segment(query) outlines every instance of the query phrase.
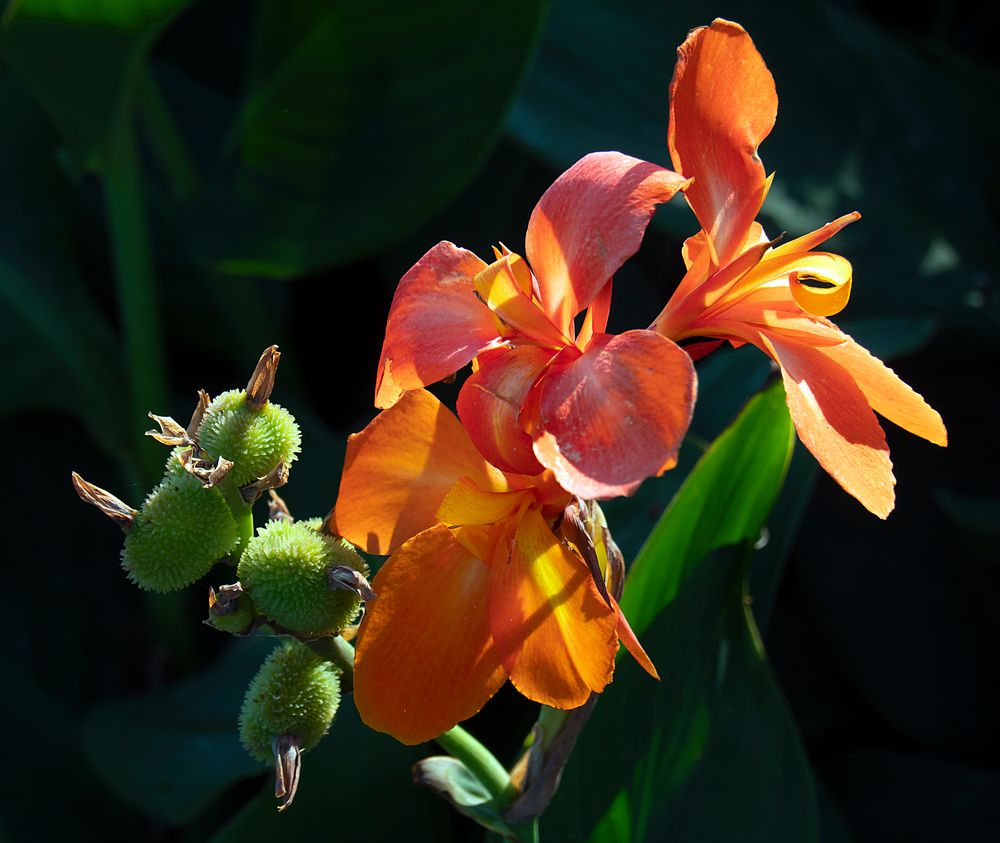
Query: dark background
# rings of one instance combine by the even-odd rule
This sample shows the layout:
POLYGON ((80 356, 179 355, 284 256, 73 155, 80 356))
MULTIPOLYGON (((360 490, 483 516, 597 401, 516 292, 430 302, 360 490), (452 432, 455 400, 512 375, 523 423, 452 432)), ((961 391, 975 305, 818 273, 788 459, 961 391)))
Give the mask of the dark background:
MULTIPOLYGON (((296 516, 323 515, 334 503, 345 436, 367 423, 386 312, 398 277, 432 244, 446 238, 484 255, 497 240, 519 251, 530 209, 555 176, 587 151, 613 148, 666 165, 667 91, 676 48, 690 28, 724 15, 746 26, 775 76, 780 103, 777 127, 760 152, 776 179, 762 219, 769 231, 798 235, 855 208, 865 217, 830 244, 855 265, 854 298, 837 322, 890 364, 945 417, 952 444, 942 451, 885 423, 898 479, 896 512, 883 524, 838 489, 799 447, 777 511, 769 571, 751 590, 771 661, 809 758, 815 802, 807 807, 825 841, 995 840, 1000 826, 1000 612, 1000 500, 995 483, 1000 295, 995 267, 999 78, 994 47, 999 11, 986 3, 910 3, 904 18, 878 3, 632 3, 300 2, 213 0, 135 4, 122 20, 53 21, 42 5, 28 1, 0 35, 0 335, 5 363, 0 408, 10 477, 3 605, 7 629, 0 705, 7 734, 0 835, 13 839, 261 839, 283 832, 295 838, 480 839, 480 830, 410 784, 408 766, 422 755, 362 729, 348 702, 324 745, 306 757, 301 802, 279 819, 263 775, 237 744, 235 721, 243 691, 271 644, 231 641, 203 625, 204 589, 159 597, 131 588, 117 565, 121 534, 76 500, 68 483, 71 469, 138 506, 166 455, 142 434, 147 409, 187 420, 198 386, 215 393, 244 383, 261 349, 275 341, 284 352, 275 397, 300 419, 306 446, 285 495, 296 516)), ((681 468, 606 510, 629 560, 695 458, 768 376, 767 360, 748 348, 701 363, 700 406, 681 468)), ((696 225, 679 200, 659 212, 639 254, 617 276, 611 330, 648 325, 680 276, 679 243, 696 225)), ((725 815, 735 794, 709 784, 688 797, 680 820, 663 790, 664 827, 680 840, 804 839, 782 824, 708 832, 696 818, 725 815)), ((535 711, 507 688, 472 725, 504 759, 513 757, 535 711)), ((568 837, 574 805, 556 800, 542 839, 568 837)), ((733 758, 733 780, 748 788, 773 757, 733 758)), ((781 813, 785 792, 753 793, 781 813)), ((660 839, 634 827, 617 839, 660 839)), ((587 772, 601 801, 601 769, 587 772)))

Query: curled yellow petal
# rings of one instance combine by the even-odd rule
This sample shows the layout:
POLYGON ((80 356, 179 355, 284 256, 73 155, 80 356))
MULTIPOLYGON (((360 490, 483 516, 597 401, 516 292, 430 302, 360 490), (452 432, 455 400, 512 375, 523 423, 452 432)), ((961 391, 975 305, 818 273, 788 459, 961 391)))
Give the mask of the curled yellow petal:
POLYGON ((805 253, 789 267, 788 282, 793 297, 798 305, 807 312, 816 316, 827 317, 839 313, 846 305, 850 296, 852 280, 852 271, 850 263, 840 256, 827 253, 805 253))

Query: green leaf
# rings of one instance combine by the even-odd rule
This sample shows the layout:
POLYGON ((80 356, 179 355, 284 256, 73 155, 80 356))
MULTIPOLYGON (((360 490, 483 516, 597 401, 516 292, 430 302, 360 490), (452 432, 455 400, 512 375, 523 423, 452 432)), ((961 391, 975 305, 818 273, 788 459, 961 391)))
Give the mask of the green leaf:
POLYGON ((224 271, 284 278, 368 255, 426 221, 470 181, 499 137, 505 116, 533 55, 546 3, 542 0, 519 0, 505 5, 499 21, 492 5, 450 0, 416 4, 399 0, 287 3, 282 0, 261 0, 251 46, 245 97, 220 170, 221 183, 211 190, 191 229, 201 252, 224 271), (207 235, 201 220, 212 219, 207 235))
POLYGON ((76 26, 59 21, 37 20, 17 20, 0 35, 0 50, 6 63, 34 97, 61 134, 77 165, 97 169, 101 164, 110 131, 123 105, 136 90, 143 59, 161 33, 161 27, 154 25, 136 32, 104 27, 76 26))
POLYGON ((15 19, 43 19, 95 26, 107 26, 125 29, 137 29, 166 18, 187 4, 190 0, 71 0, 11 0, 4 13, 4 23, 15 19))
POLYGON ((495 806, 493 797, 485 786, 460 760, 449 756, 434 756, 420 760, 414 767, 415 781, 429 788, 444 798, 459 812, 486 828, 506 836, 511 836, 511 829, 501 817, 495 806))
POLYGON ((133 808, 170 823, 182 823, 194 817, 230 784, 259 772, 262 767, 248 755, 239 742, 237 720, 244 692, 263 659, 274 645, 274 640, 254 639, 236 642, 220 662, 193 678, 154 693, 101 704, 90 710, 83 724, 83 746, 92 765, 115 794, 133 808))
POLYGON ((641 633, 674 598, 689 572, 712 550, 728 545, 755 542, 781 488, 793 448, 794 432, 780 384, 775 384, 752 399, 734 423, 716 441, 702 457, 654 529, 628 573, 621 605, 637 634, 641 633))
POLYGON ((756 564, 753 545, 779 491, 793 446, 793 433, 779 384, 754 397, 737 419, 706 452, 654 530, 627 578, 622 604, 664 679, 656 684, 626 658, 618 665, 614 684, 603 694, 564 774, 563 783, 543 822, 543 837, 559 840, 624 841, 813 841, 818 839, 818 813, 811 771, 792 720, 766 662, 745 592, 749 564, 756 564))

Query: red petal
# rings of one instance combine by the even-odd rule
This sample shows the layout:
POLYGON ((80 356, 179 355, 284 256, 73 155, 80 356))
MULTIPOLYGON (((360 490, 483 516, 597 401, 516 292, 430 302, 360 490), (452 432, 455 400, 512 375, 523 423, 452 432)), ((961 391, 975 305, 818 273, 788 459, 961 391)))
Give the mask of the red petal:
POLYGON ((592 692, 600 692, 611 679, 617 645, 616 631, 617 615, 602 601, 586 563, 560 543, 536 509, 527 510, 517 527, 510 554, 494 560, 491 572, 490 609, 491 628, 502 661, 519 691, 532 700, 558 708, 575 708, 586 702, 592 692))
POLYGON ((349 437, 339 495, 331 521, 334 530, 370 553, 381 554, 389 553, 412 536, 436 523, 435 513, 449 491, 461 477, 468 476, 483 490, 505 490, 506 482, 501 473, 487 464, 478 452, 459 422, 434 396, 422 389, 405 394, 393 407, 380 413, 362 432, 349 437))
POLYGON ((799 437, 824 469, 849 493, 880 518, 886 518, 894 506, 894 477, 884 434, 867 400, 850 372, 829 358, 822 350, 786 339, 770 332, 762 339, 781 366, 788 406, 799 437))
POLYGON ((678 50, 678 59, 671 87, 670 119, 668 141, 674 167, 685 176, 695 180, 685 194, 703 229, 708 233, 721 266, 727 263, 738 251, 767 191, 764 167, 757 155, 757 147, 773 128, 778 104, 773 78, 746 32, 737 24, 717 18, 710 27, 693 30, 678 50))
POLYGON ((475 296, 473 278, 487 265, 472 253, 447 242, 441 242, 428 251, 402 278, 396 290, 390 310, 377 378, 375 404, 382 408, 392 406, 403 392, 434 383, 458 371, 497 336, 496 324, 491 313, 475 296))
POLYGON ((592 302, 622 264, 637 251, 656 206, 671 199, 687 182, 677 174, 656 165, 615 152, 601 152, 587 155, 562 174, 543 195, 531 215, 526 236, 526 256, 538 281, 543 309, 563 333, 568 333, 574 316, 592 302))
POLYGON ((675 464, 677 452, 690 421, 695 393, 695 376, 690 357, 674 343, 650 331, 630 331, 617 336, 598 334, 585 353, 571 362, 556 360, 538 386, 537 422, 532 432, 535 454, 541 464, 552 470, 563 487, 582 498, 605 498, 631 493, 645 478, 656 475, 675 464))
POLYGON ((469 554, 441 525, 415 536, 395 553, 374 578, 373 586, 379 597, 368 604, 359 632, 354 675, 354 698, 363 721, 373 729, 388 733, 407 745, 429 740, 478 712, 507 679, 489 628, 489 567, 469 554))
POLYGON ((534 455, 530 438, 520 424, 520 413, 523 400, 543 369, 552 357, 552 352, 533 346, 520 346, 510 349, 498 349, 479 356, 479 369, 467 379, 458 397, 457 406, 458 414, 470 437, 484 457, 495 466, 505 471, 533 475, 543 470, 534 455))
POLYGON ((617 602, 611 597, 612 602, 617 615, 617 635, 620 642, 633 657, 643 670, 655 679, 659 680, 660 676, 648 655, 642 646, 617 602))

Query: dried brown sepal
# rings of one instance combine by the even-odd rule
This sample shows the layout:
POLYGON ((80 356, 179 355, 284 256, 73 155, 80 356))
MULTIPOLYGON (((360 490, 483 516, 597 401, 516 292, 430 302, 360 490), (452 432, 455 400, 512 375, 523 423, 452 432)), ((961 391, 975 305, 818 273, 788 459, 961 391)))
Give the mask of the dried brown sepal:
POLYGON ((190 421, 187 428, 187 433, 192 441, 196 441, 198 431, 205 413, 211 401, 209 394, 203 389, 199 389, 198 394, 199 398, 198 403, 192 414, 190 421))
POLYGON ((294 520, 286 503, 273 489, 268 490, 269 495, 268 508, 269 512, 268 516, 269 520, 274 521, 283 520, 293 522, 294 520))
POLYGON ((75 470, 71 475, 73 487, 80 499, 98 509, 106 516, 119 525, 124 532, 128 532, 137 513, 138 512, 112 494, 84 480, 75 470))
POLYGON ((282 812, 291 806, 296 795, 299 784, 301 769, 301 753, 298 740, 295 736, 281 735, 274 740, 272 745, 275 759, 275 795, 278 800, 278 811, 282 812))
POLYGON ((509 805, 502 815, 503 819, 510 824, 519 824, 539 816, 545 811, 558 788, 563 769, 583 727, 591 715, 598 697, 593 693, 586 704, 570 712, 562 726, 547 744, 541 738, 540 729, 536 726, 534 743, 515 765, 511 772, 511 783, 521 791, 521 795, 509 805))
POLYGON ((246 403, 251 409, 258 410, 267 404, 275 382, 277 366, 280 359, 280 352, 277 345, 272 345, 263 352, 249 381, 246 388, 246 403))
POLYGON ((377 596, 366 577, 359 571, 349 566, 333 566, 327 570, 327 582, 330 590, 347 590, 352 591, 360 597, 365 602, 375 600, 377 596))
POLYGON ((279 488, 287 483, 290 473, 288 465, 282 460, 268 475, 242 487, 240 491, 242 496, 247 503, 254 503, 263 492, 279 488))
POLYGON ((319 532, 333 538, 341 538, 332 527, 335 511, 334 507, 323 520, 319 532))
POLYGON ((183 446, 191 446, 195 444, 183 427, 172 418, 168 416, 159 416, 150 412, 147 416, 158 425, 159 429, 146 431, 145 435, 153 438, 158 442, 170 447, 183 446))
POLYGON ((357 636, 359 628, 359 624, 354 624, 349 626, 348 626, 341 630, 340 635, 345 641, 353 641, 357 636))
POLYGON ((214 463, 201 457, 195 449, 189 449, 180 453, 177 458, 184 470, 196 477, 205 487, 212 487, 221 482, 233 467, 234 463, 220 456, 214 463))
POLYGON ((215 616, 220 616, 232 614, 236 612, 239 599, 244 593, 242 585, 238 583, 221 585, 217 593, 210 585, 208 598, 209 614, 215 616))

